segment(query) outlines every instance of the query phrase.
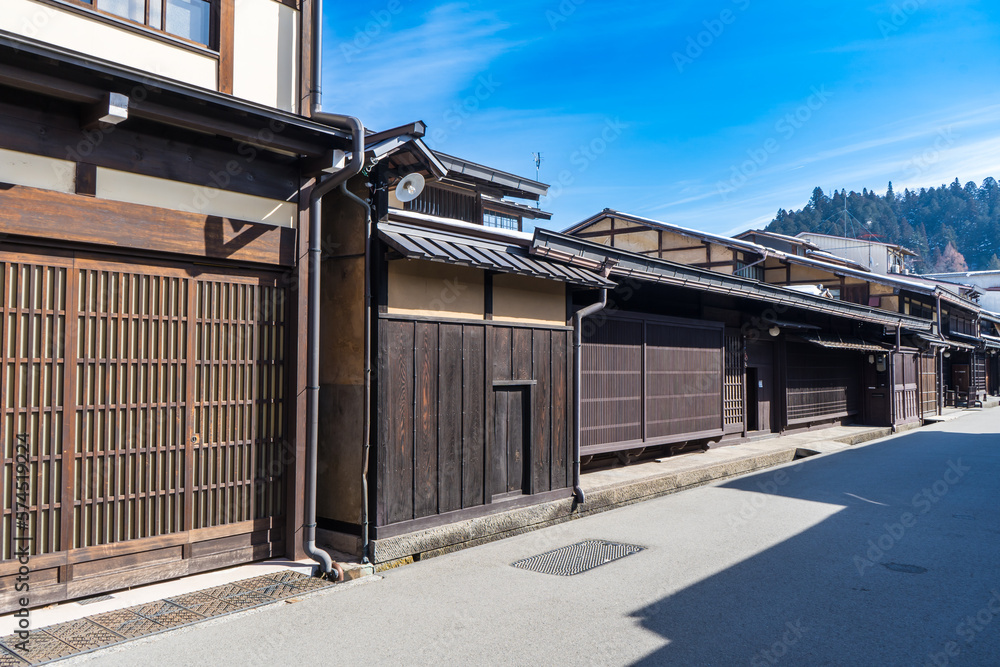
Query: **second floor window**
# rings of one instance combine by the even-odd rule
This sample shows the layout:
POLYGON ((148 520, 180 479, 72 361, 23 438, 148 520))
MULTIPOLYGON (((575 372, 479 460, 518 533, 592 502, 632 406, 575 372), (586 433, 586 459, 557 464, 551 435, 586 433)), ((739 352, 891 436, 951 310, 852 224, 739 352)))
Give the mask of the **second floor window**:
POLYGON ((89 4, 101 12, 120 17, 172 35, 213 48, 213 32, 212 28, 213 0, 80 0, 86 4, 89 4))
POLYGON ((516 231, 520 231, 520 220, 516 217, 504 214, 499 212, 488 210, 484 210, 483 215, 483 224, 487 226, 516 231))

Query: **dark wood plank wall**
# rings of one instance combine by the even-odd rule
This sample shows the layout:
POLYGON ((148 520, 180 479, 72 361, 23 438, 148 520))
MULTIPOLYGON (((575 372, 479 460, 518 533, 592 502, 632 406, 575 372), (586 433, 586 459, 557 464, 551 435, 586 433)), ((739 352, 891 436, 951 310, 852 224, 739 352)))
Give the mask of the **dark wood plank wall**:
POLYGON ((404 209, 428 215, 465 221, 471 223, 482 223, 482 215, 478 211, 479 200, 475 193, 461 193, 454 190, 429 185, 418 199, 404 203, 404 209))
POLYGON ((490 504, 496 495, 507 493, 512 479, 511 451, 500 441, 518 418, 529 422, 528 459, 516 462, 529 467, 529 493, 534 494, 566 488, 570 485, 571 379, 571 331, 565 328, 533 328, 495 324, 451 323, 383 315, 380 320, 377 371, 377 488, 376 527, 394 525, 490 504), (525 414, 519 417, 519 404, 512 412, 509 402, 520 400, 523 391, 529 397, 525 414), (498 410, 513 416, 514 422, 493 419, 498 410))
POLYGON ((860 375, 862 356, 857 352, 829 350, 805 344, 787 343, 787 353, 786 420, 788 424, 798 424, 844 417, 858 413, 860 400, 860 375))
POLYGON ((586 455, 723 435, 723 325, 719 323, 644 315, 621 314, 608 318, 598 326, 584 327, 583 384, 581 390, 582 450, 586 455))

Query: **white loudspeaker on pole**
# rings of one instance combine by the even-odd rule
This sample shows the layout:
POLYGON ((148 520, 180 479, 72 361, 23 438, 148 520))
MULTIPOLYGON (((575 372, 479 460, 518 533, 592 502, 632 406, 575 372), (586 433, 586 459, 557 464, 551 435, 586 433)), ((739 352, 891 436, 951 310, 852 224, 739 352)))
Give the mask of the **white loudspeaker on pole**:
POLYGON ((415 200, 422 192, 425 186, 425 179, 420 173, 412 173, 401 180, 395 189, 395 194, 398 200, 405 203, 415 200))

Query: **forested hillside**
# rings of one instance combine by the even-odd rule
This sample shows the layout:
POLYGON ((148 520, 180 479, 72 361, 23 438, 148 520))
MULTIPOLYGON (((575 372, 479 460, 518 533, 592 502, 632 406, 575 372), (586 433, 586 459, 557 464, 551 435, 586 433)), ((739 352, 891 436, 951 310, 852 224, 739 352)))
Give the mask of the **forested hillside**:
POLYGON ((789 235, 805 231, 838 235, 846 235, 855 238, 866 238, 903 245, 921 256, 912 266, 919 273, 971 270, 1000 269, 1000 185, 990 176, 979 186, 972 182, 962 185, 957 179, 950 185, 895 194, 891 182, 884 197, 866 189, 862 193, 841 191, 828 196, 817 186, 806 208, 796 211, 780 210, 766 230, 789 235))

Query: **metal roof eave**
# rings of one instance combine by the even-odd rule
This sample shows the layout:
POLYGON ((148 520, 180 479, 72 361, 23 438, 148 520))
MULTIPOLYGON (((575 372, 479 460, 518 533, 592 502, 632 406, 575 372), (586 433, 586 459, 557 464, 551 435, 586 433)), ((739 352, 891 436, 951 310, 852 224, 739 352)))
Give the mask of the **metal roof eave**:
POLYGON ((931 331, 932 321, 901 314, 893 314, 870 307, 801 293, 778 286, 679 264, 601 245, 549 230, 536 228, 532 249, 533 253, 595 269, 611 258, 617 261, 610 274, 752 299, 802 308, 841 317, 894 327, 898 326, 914 332, 931 331))
POLYGON ((505 243, 398 223, 380 222, 377 226, 379 237, 404 257, 465 266, 478 269, 523 275, 562 282, 592 288, 614 288, 616 284, 600 275, 574 266, 568 266, 529 254, 527 244, 505 243))
POLYGON ((510 192, 511 196, 535 200, 547 194, 549 186, 543 183, 535 181, 443 153, 434 150, 435 157, 451 172, 472 179, 476 179, 510 192))

